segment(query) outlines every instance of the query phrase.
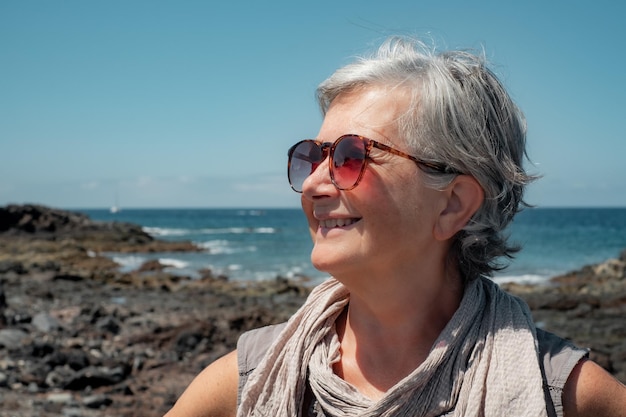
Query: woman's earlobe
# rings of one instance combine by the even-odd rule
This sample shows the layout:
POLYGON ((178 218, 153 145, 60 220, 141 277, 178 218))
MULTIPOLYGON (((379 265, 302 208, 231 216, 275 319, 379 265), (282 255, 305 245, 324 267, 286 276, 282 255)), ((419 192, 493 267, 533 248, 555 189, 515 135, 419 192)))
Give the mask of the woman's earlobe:
POLYGON ((458 232, 463 229, 482 204, 484 199, 484 191, 476 179, 469 175, 458 175, 444 191, 447 198, 445 208, 441 211, 433 232, 436 239, 442 241, 450 239, 458 232))

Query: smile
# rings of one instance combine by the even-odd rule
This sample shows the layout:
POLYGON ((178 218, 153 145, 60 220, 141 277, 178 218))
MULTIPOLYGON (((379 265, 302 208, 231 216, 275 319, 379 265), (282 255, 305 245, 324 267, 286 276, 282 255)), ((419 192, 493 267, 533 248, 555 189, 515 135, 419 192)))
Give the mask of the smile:
POLYGON ((355 218, 338 218, 336 219, 332 219, 320 220, 319 225, 321 228, 325 228, 327 229, 343 227, 351 225, 355 223, 361 219, 355 218))

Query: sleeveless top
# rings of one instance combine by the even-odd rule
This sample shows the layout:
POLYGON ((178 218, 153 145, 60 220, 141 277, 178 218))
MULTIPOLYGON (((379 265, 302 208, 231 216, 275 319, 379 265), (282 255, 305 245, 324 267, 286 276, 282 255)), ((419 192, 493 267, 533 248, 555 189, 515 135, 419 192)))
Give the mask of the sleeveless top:
MULTIPOLYGON (((549 417, 563 417, 562 393, 566 382, 571 372, 581 359, 588 357, 588 350, 579 348, 569 341, 549 332, 537 328, 537 335, 539 350, 540 365, 544 382, 544 393, 549 417)), ((241 335, 237 344, 237 352, 239 376, 238 399, 237 403, 239 406, 241 399, 241 394, 249 376, 261 361, 270 346, 284 327, 286 323, 264 327, 246 332, 241 335)), ((324 416, 314 400, 309 412, 309 416, 324 416)))

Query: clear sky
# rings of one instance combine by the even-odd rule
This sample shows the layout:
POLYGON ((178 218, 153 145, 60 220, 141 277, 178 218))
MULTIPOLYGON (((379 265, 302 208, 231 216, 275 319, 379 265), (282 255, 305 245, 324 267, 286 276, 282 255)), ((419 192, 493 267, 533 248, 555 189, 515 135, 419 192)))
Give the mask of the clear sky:
POLYGON ((484 49, 495 70, 527 116, 529 153, 535 165, 530 170, 545 176, 528 190, 528 201, 539 206, 626 206, 626 131, 624 127, 626 58, 626 3, 614 0, 584 1, 368 1, 266 1, 110 0, 104 1, 0 0, 0 205, 12 203, 37 203, 66 208, 108 207, 116 202, 124 207, 297 207, 300 198, 290 190, 285 177, 287 148, 301 138, 316 136, 321 120, 313 95, 316 85, 356 55, 371 51, 387 36, 399 34, 433 39, 439 47, 484 49))

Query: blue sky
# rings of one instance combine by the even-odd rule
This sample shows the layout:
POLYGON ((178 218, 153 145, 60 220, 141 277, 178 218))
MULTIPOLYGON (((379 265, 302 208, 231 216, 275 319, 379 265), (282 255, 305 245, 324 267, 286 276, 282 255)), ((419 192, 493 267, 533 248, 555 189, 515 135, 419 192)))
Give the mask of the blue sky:
POLYGON ((315 136, 322 121, 313 95, 316 85, 354 56, 371 51, 387 36, 398 34, 429 38, 442 48, 484 48, 495 70, 525 113, 529 123, 528 145, 534 171, 544 177, 528 189, 528 201, 539 206, 626 206, 626 133, 621 124, 626 108, 624 80, 626 27, 626 5, 615 1, 483 1, 327 1, 305 2, 272 1, 36 1, 0 0, 0 205, 30 202, 66 208, 108 207, 116 201, 123 207, 298 207, 300 198, 290 190, 285 177, 287 148, 298 139, 315 136))

